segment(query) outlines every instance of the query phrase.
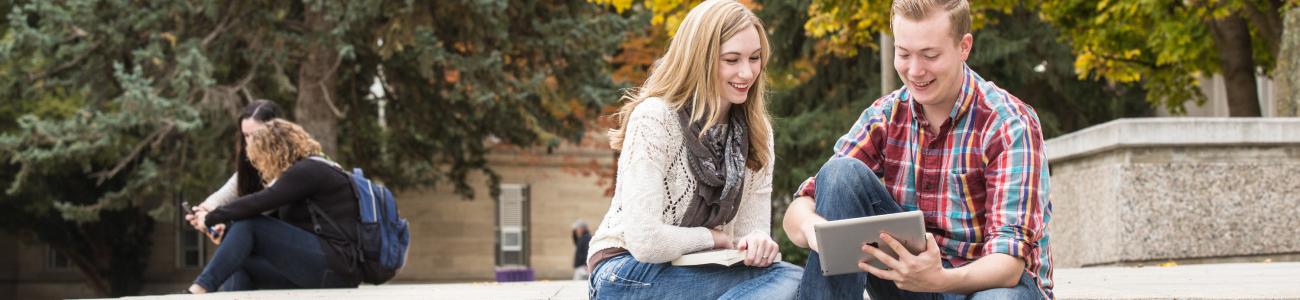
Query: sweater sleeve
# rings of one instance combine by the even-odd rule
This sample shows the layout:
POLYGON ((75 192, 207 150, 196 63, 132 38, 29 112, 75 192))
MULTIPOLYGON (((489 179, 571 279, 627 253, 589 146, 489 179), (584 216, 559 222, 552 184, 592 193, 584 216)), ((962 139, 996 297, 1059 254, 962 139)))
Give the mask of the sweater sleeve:
POLYGON ((324 172, 332 171, 324 164, 304 159, 297 162, 280 175, 275 183, 259 192, 243 196, 229 202, 208 213, 205 220, 206 226, 212 226, 230 221, 251 217, 272 209, 295 202, 304 200, 316 194, 321 189, 318 176, 324 172))
MULTIPOLYGON (((753 173, 745 184, 745 192, 735 219, 734 238, 739 239, 755 233, 771 236, 772 186, 774 162, 774 155, 769 157, 766 165, 760 170, 753 173)), ((773 153, 771 142, 768 143, 769 153, 773 153)), ((768 140, 772 141, 770 135, 768 140)))
POLYGON ((238 174, 234 173, 224 185, 215 192, 207 197, 199 206, 203 207, 208 211, 212 211, 221 206, 237 198, 237 188, 238 174))
POLYGON ((677 258, 684 254, 712 248, 713 240, 708 228, 700 227, 681 227, 665 223, 664 215, 667 208, 666 177, 671 160, 670 150, 680 146, 680 141, 673 141, 667 133, 674 124, 669 117, 672 113, 664 103, 659 101, 645 101, 636 108, 630 117, 624 136, 622 153, 618 161, 618 177, 621 182, 620 198, 627 202, 623 206, 626 227, 624 233, 625 248, 639 261, 649 263, 664 263, 677 258))

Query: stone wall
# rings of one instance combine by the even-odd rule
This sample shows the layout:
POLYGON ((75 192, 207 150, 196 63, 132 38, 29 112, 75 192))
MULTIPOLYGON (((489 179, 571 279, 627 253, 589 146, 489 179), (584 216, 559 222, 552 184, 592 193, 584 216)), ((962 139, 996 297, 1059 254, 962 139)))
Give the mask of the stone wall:
POLYGON ((1048 141, 1053 214, 1050 226, 1054 256, 1058 267, 1073 267, 1182 260, 1211 261, 1247 257, 1293 257, 1300 252, 1300 239, 1293 238, 1300 225, 1300 119, 1155 118, 1151 119, 1124 119, 1100 125, 1048 141))
MULTIPOLYGON (((525 184, 529 185, 530 215, 528 242, 530 266, 539 280, 571 279, 573 275, 573 260, 575 248, 569 233, 574 220, 584 219, 594 231, 608 207, 610 198, 604 195, 605 186, 598 184, 598 177, 579 174, 575 170, 591 163, 607 166, 613 162, 613 152, 607 148, 559 150, 552 154, 521 151, 499 151, 488 157, 503 184, 525 184)), ((403 215, 411 224, 412 240, 407 267, 394 280, 402 282, 438 282, 495 281, 496 203, 490 196, 483 177, 476 176, 469 180, 478 192, 475 199, 466 200, 452 193, 451 187, 405 191, 400 195, 403 215)))

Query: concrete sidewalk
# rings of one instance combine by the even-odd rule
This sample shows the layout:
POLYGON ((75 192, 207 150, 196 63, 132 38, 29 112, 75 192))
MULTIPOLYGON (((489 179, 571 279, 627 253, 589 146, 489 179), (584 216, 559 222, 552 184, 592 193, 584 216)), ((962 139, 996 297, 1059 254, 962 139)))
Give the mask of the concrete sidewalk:
MULTIPOLYGON (((1057 299, 1300 299, 1300 263, 1243 263, 1239 264, 1214 264, 1167 267, 1123 267, 1058 269, 1055 273, 1057 299)), ((387 300, 410 299, 586 299, 587 285, 582 281, 538 281, 517 283, 398 284, 379 286, 365 286, 355 289, 315 290, 286 290, 222 293, 203 295, 177 295, 130 297, 126 299, 380 299, 387 300)))

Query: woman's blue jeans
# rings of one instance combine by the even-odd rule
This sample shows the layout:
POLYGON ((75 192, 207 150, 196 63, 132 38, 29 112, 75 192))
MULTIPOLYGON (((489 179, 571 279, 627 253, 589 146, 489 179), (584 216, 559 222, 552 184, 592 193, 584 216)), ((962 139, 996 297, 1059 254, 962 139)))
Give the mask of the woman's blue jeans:
POLYGON ((595 268, 589 280, 589 296, 593 299, 793 299, 802 269, 786 262, 779 262, 766 267, 753 267, 741 265, 726 267, 713 265, 695 266, 673 266, 669 263, 650 264, 637 261, 628 252, 604 260, 595 268))
POLYGON ((263 216, 231 222, 226 231, 224 239, 205 268, 194 282, 209 291, 234 291, 258 289, 281 289, 351 287, 356 284, 350 284, 331 270, 319 239, 315 234, 277 219, 263 216))

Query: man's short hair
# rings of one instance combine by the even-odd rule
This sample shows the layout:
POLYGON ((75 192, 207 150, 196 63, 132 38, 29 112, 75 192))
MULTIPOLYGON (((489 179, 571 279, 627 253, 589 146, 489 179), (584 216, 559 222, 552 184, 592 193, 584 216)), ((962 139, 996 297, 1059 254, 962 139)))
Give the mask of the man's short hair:
POLYGON ((970 10, 970 6, 967 0, 894 0, 891 9, 891 16, 890 23, 892 28, 892 21, 894 17, 902 16, 910 20, 924 20, 930 13, 934 12, 938 9, 942 9, 950 14, 949 18, 952 34, 955 40, 959 40, 966 34, 971 33, 972 21, 970 10))

